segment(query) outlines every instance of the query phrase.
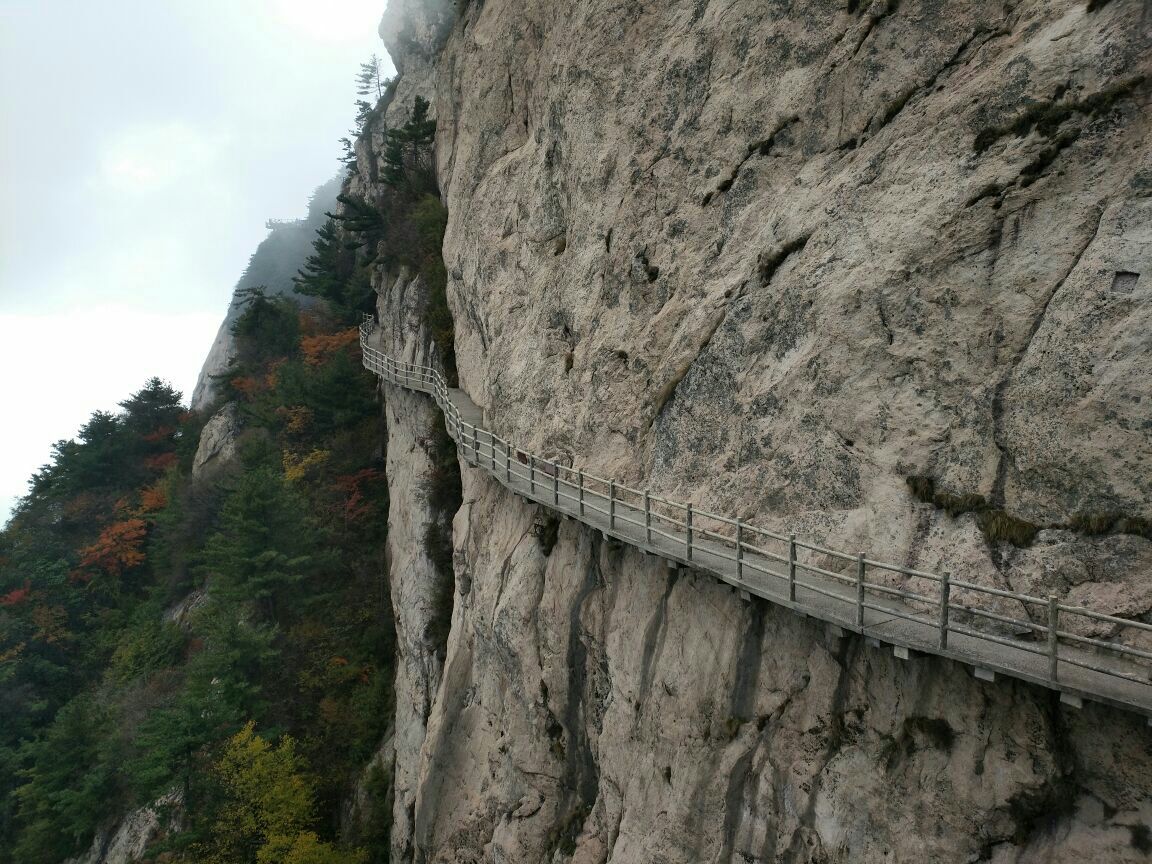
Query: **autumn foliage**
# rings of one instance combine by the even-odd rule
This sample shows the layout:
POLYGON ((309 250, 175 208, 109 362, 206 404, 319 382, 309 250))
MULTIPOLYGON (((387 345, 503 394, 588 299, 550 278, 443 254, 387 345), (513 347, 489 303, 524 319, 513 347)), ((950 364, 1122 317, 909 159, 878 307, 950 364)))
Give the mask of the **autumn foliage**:
POLYGON ((29 580, 25 580, 23 587, 14 589, 6 594, 0 596, 0 606, 16 606, 26 601, 31 591, 29 580))
POLYGON ((168 496, 162 484, 157 484, 142 490, 140 497, 140 513, 145 514, 161 510, 168 504, 168 496))
POLYGON ((95 543, 80 550, 80 568, 85 569, 90 568, 100 570, 112 576, 121 576, 125 571, 143 563, 145 559, 143 547, 147 532, 147 524, 143 519, 135 518, 112 523, 103 530, 95 543))
POLYGON ((305 363, 311 366, 319 366, 339 352, 358 344, 359 332, 357 328, 350 328, 332 333, 321 333, 311 336, 306 336, 301 339, 301 351, 305 363))

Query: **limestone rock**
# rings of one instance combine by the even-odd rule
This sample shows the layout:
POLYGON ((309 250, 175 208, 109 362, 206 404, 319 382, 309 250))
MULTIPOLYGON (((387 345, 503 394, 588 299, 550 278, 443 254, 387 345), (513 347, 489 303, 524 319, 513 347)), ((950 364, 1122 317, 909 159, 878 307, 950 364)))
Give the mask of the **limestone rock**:
POLYGON ((112 828, 98 832, 88 852, 81 856, 68 860, 63 864, 131 864, 140 860, 147 846, 163 832, 177 829, 183 797, 177 790, 164 796, 153 804, 131 812, 112 828))
POLYGON ((196 453, 193 460, 192 477, 197 480, 207 478, 226 468, 237 457, 237 441, 241 426, 238 409, 235 403, 228 403, 211 418, 202 430, 196 453))
POLYGON ((205 606, 209 598, 208 585, 206 584, 192 591, 166 611, 164 615, 164 620, 172 623, 184 630, 191 630, 196 612, 205 606))
MULTIPOLYGON (((1149 614, 1149 541, 1132 535, 1089 537, 1065 529, 1074 515, 1104 510, 1152 517, 1148 315, 1151 311, 1152 65, 1145 10, 1133 0, 955 4, 701 2, 463 3, 445 40, 436 3, 394 0, 383 27, 403 74, 391 112, 399 120, 414 94, 435 94, 438 172, 450 216, 444 247, 461 382, 498 433, 534 451, 569 455, 577 467, 763 524, 954 577, 1097 604, 1132 618, 1149 614), (905 479, 927 474, 953 494, 975 494, 1042 529, 1029 549, 988 540, 972 513, 954 516, 912 499, 905 479)), ((457 596, 442 664, 418 635, 428 616, 419 430, 436 418, 424 396, 386 388, 391 505, 389 547, 401 650, 396 741, 396 861, 718 862, 1143 860, 1152 822, 1152 737, 1141 718, 1091 705, 1073 712, 1042 689, 1011 681, 977 682, 964 666, 930 657, 904 661, 735 592, 708 577, 676 572, 567 521, 547 556, 531 531, 539 513, 470 467, 455 525, 457 596)), ((382 343, 405 359, 428 357, 407 281, 380 274, 382 343)), ((370 196, 383 135, 378 129, 360 145, 359 190, 370 196)))

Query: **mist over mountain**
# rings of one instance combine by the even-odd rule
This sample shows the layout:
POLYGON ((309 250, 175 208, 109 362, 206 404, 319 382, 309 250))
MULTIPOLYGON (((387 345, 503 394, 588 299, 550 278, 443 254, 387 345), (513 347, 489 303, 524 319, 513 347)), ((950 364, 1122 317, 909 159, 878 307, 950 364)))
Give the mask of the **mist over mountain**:
MULTIPOLYGON (((211 376, 225 372, 234 347, 231 329, 241 311, 240 301, 246 290, 263 286, 269 295, 280 296, 293 294, 293 279, 311 252, 316 232, 326 219, 325 213, 335 208, 343 179, 338 175, 315 189, 309 199, 305 218, 297 220, 268 220, 269 235, 257 246, 235 286, 230 304, 206 358, 190 400, 191 407, 196 411, 205 408, 215 396, 215 388, 211 376)), ((306 306, 311 300, 302 296, 301 300, 306 306)))

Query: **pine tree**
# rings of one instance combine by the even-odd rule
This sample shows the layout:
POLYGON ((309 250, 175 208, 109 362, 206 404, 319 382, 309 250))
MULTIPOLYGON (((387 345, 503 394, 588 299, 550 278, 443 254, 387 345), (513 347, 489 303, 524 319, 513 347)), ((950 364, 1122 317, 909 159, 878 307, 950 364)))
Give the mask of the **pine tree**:
POLYGON ((381 99, 388 83, 381 76, 382 60, 374 53, 368 62, 360 64, 360 71, 357 77, 357 94, 361 96, 370 96, 374 94, 377 100, 381 99))
POLYGON ((340 278, 340 260, 343 249, 335 218, 331 217, 318 229, 312 244, 314 252, 307 259, 304 266, 294 278, 295 290, 301 294, 323 298, 336 303, 343 302, 344 279, 340 278))
POLYGON ((240 478, 235 489, 221 509, 218 532, 209 539, 205 551, 205 564, 214 581, 214 591, 223 601, 236 606, 250 600, 262 620, 274 623, 284 614, 291 587, 316 569, 320 561, 317 532, 307 517, 304 502, 283 481, 279 473, 271 467, 258 467, 249 470, 240 478))
POLYGON ((433 188, 435 184, 431 161, 433 140, 435 136, 436 121, 428 118, 430 103, 418 95, 415 100, 411 116, 404 126, 388 131, 385 147, 383 176, 386 183, 394 188, 407 187, 416 193, 431 191, 427 188, 429 177, 433 188))

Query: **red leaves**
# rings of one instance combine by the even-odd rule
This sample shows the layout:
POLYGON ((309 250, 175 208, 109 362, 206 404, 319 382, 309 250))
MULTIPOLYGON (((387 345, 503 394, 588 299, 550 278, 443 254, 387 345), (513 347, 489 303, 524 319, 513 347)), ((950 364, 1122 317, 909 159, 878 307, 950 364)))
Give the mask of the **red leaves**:
POLYGON ((147 524, 143 519, 135 518, 109 524, 103 531, 95 543, 80 550, 80 567, 98 569, 110 575, 121 576, 124 571, 143 563, 146 557, 142 549, 147 531, 147 524))
POLYGON ((0 606, 15 606, 24 602, 28 599, 30 592, 30 584, 29 580, 25 580, 23 587, 15 589, 4 595, 0 595, 0 606))
POLYGON ((264 389, 264 382, 254 377, 245 376, 235 378, 230 381, 232 387, 247 399, 250 400, 264 389))
POLYGON ((337 515, 347 522, 357 522, 372 514, 375 508, 375 500, 366 493, 373 484, 384 482, 385 473, 376 469, 363 469, 353 474, 338 476, 333 482, 333 486, 339 495, 341 500, 337 515))

